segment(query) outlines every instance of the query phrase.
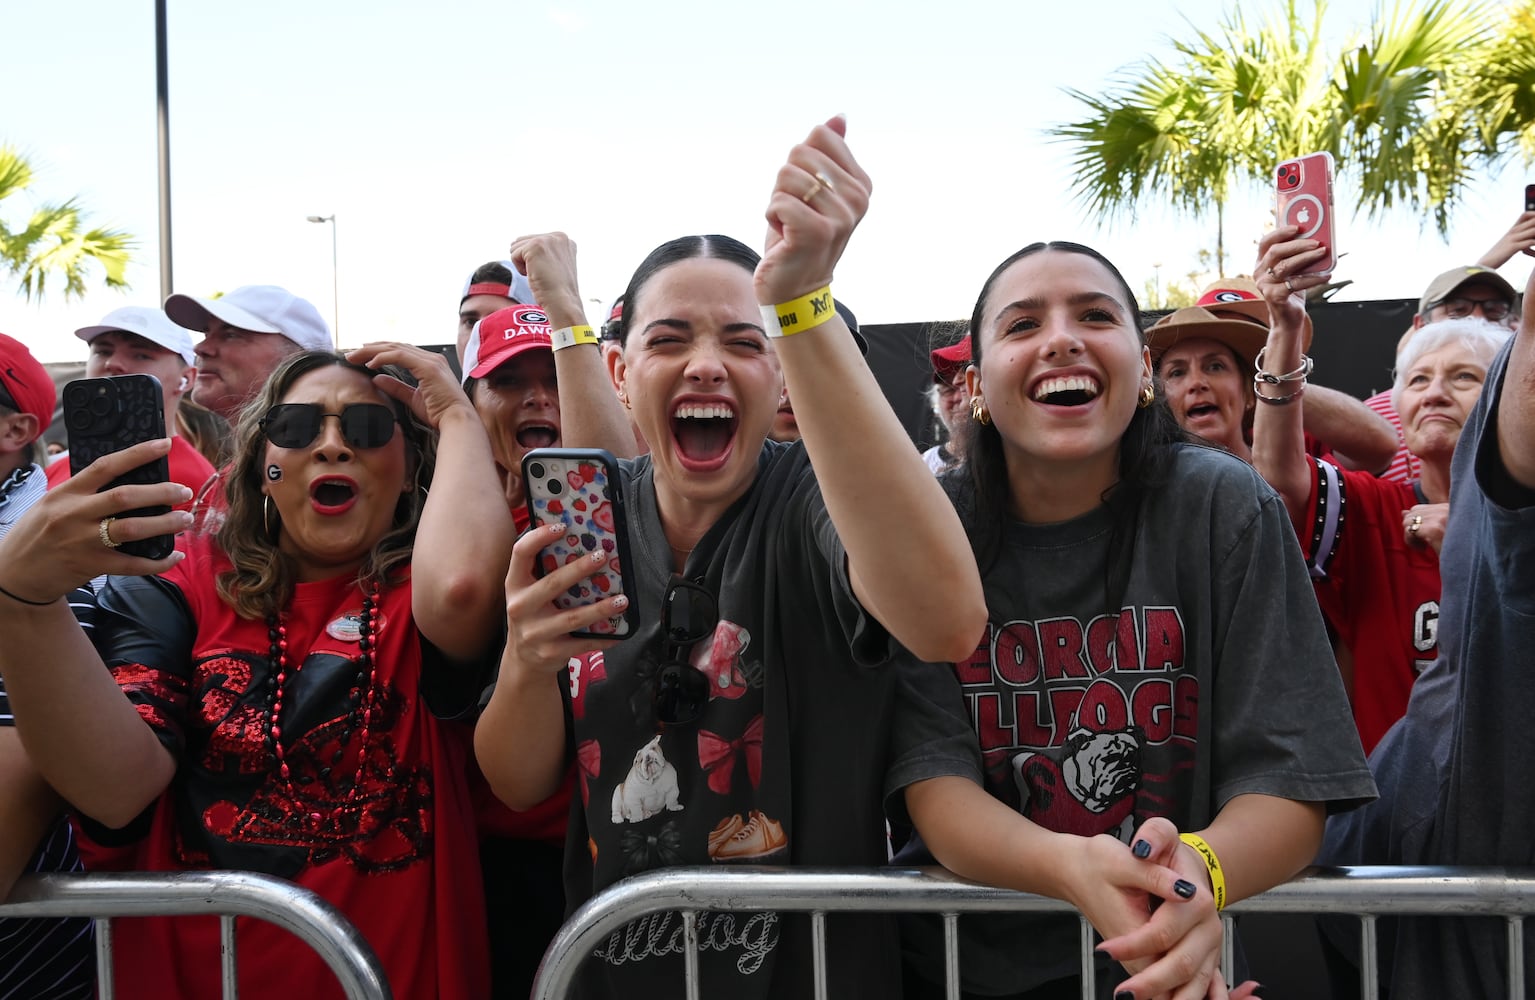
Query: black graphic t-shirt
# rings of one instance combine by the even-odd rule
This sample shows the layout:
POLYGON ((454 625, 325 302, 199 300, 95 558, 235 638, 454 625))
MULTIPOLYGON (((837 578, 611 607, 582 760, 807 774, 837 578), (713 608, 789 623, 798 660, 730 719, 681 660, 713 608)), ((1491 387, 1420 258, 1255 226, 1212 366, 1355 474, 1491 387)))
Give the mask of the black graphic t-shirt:
MULTIPOLYGON (((802 446, 768 443, 761 454, 757 481, 696 546, 682 575, 715 595, 720 618, 708 636, 681 654, 709 680, 710 699, 700 718, 686 725, 663 726, 656 718, 653 689, 665 656, 660 637, 660 603, 672 572, 648 457, 623 464, 633 549, 624 576, 642 624, 634 636, 611 649, 572 660, 567 673, 572 748, 580 774, 566 854, 566 889, 571 909, 624 876, 676 865, 786 864, 848 866, 881 864, 886 856, 880 797, 893 692, 892 641, 855 601, 843 555, 802 446)), ((802 921, 769 913, 714 913, 699 920, 704 995, 799 997, 809 994, 809 934, 802 921)), ((682 992, 682 919, 668 912, 634 922, 602 944, 587 962, 582 996, 665 996, 682 992)), ((854 917, 829 921, 832 995, 847 995, 855 983, 873 983, 876 995, 898 969, 892 928, 883 919, 854 917)))
MULTIPOLYGON (((990 621, 973 655, 954 666, 947 692, 904 692, 949 717, 948 733, 905 748, 892 773, 915 781, 942 771, 941 760, 983 782, 990 793, 1047 829, 1089 837, 1106 833, 1126 842, 1146 819, 1165 816, 1183 830, 1201 830, 1234 795, 1258 793, 1349 808, 1374 794, 1298 545, 1282 503, 1247 464, 1212 449, 1184 447, 1177 453, 1169 488, 1149 493, 1133 526, 1117 527, 1106 505, 1060 525, 1007 524, 1001 554, 983 578, 990 621), (958 752, 952 740, 968 729, 972 747, 958 752)), ((964 987, 986 993, 1015 993, 1077 971, 1078 923, 1074 918, 1016 918, 998 914, 961 922, 964 987)), ((907 944, 930 979, 942 982, 942 928, 935 921, 907 920, 907 944)))

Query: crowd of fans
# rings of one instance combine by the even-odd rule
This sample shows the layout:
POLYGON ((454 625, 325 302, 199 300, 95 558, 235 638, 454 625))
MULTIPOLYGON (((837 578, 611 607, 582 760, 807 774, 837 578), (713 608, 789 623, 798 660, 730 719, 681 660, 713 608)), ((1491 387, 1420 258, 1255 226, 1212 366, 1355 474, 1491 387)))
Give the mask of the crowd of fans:
MULTIPOLYGON (((873 378, 856 318, 829 291, 833 272, 868 205, 870 182, 833 118, 792 149, 774 180, 762 252, 724 235, 683 236, 656 247, 596 331, 586 324, 574 243, 559 233, 526 236, 469 275, 457 303, 457 374, 441 354, 395 343, 340 352, 312 304, 275 285, 118 310, 82 330, 89 377, 142 373, 159 379, 168 435, 75 468, 39 445, 56 406, 52 380, 19 342, 0 335, 0 896, 28 871, 231 869, 289 878, 335 903, 379 954, 396 997, 522 997, 563 917, 623 876, 672 865, 940 863, 961 876, 1070 901, 1102 936, 1096 980, 1115 999, 1256 996, 1256 983, 1221 978, 1222 907, 1287 880, 1309 863, 1530 864, 1528 805, 1517 796, 1535 693, 1520 670, 1535 595, 1535 301, 1498 272, 1519 253, 1535 257, 1535 213, 1526 212, 1482 260, 1436 277, 1397 348, 1391 392, 1365 402, 1315 382, 1306 294, 1329 279, 1306 270, 1325 250, 1290 227, 1263 234, 1250 277, 1223 279, 1151 326, 1113 262, 1074 242, 1031 243, 996 265, 966 321, 934 329, 929 399, 944 442, 919 454, 873 378), (530 527, 523 456, 561 444, 617 455, 630 545, 534 572, 551 531, 530 527), (623 591, 571 610, 554 599, 605 570, 622 572, 623 591), (166 456, 168 482, 104 489, 116 476, 166 456), (634 607, 639 627, 622 639, 575 635, 634 607), (173 555, 152 561, 120 547, 162 533, 178 537, 173 555)), ((1076 920, 996 913, 959 924, 965 997, 1080 996, 1076 920)), ((945 928, 938 920, 849 914, 826 920, 830 995, 943 996, 945 928)), ((811 993, 812 938, 794 915, 714 913, 697 925, 703 994, 784 998, 811 993)), ((1503 988, 1503 927, 1404 918, 1386 934, 1385 985, 1397 997, 1492 995, 1503 988)), ((219 990, 219 925, 209 917, 120 922, 114 948, 118 996, 204 997, 219 990)), ((93 996, 90 925, 77 920, 0 920, 0 998, 93 996)), ((583 965, 580 997, 674 996, 682 980, 681 918, 663 912, 614 933, 583 965)), ((318 957, 272 926, 240 922, 240 992, 253 997, 340 995, 318 957)), ((1332 970, 1346 982, 1354 956, 1340 939, 1332 970)))

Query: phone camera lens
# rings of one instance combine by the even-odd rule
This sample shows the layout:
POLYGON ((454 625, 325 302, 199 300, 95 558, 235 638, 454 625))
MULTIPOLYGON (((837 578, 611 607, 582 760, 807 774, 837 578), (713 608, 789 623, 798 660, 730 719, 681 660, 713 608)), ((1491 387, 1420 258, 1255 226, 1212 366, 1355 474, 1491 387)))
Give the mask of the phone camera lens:
POLYGON ((91 400, 89 406, 89 411, 99 417, 106 416, 112 409, 112 401, 103 396, 98 396, 91 400))
POLYGON ((90 413, 82 409, 71 409, 69 416, 69 426, 72 430, 83 431, 90 427, 92 420, 90 413))
POLYGON ((557 478, 550 478, 547 483, 547 488, 550 495, 556 496, 562 494, 564 490, 564 485, 563 481, 557 478))
POLYGON ((542 463, 537 462, 529 463, 528 471, 531 479, 544 478, 546 471, 542 463))

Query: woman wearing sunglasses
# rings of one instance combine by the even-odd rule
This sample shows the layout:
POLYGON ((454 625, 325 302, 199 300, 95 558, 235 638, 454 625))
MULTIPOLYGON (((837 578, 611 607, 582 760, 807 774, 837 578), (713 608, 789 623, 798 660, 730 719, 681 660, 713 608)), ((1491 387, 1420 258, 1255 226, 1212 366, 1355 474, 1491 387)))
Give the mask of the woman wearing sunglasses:
MULTIPOLYGON (((1122 972, 1100 955, 1099 995, 1186 1000, 1226 994, 1217 972, 1223 936, 1218 907, 1287 880, 1311 860, 1320 842, 1324 815, 1374 794, 1284 505, 1245 462, 1185 437, 1158 396, 1136 300, 1118 270, 1098 252, 1073 243, 1038 243, 1010 255, 987 278, 973 312, 967 469, 945 480, 975 548, 990 615, 985 633, 946 675, 947 693, 926 695, 949 719, 916 739, 892 772, 915 827, 938 861, 965 877, 1068 900, 1093 924, 1122 972)), ((998 913, 959 922, 965 995, 1018 998, 1081 996, 1077 919, 998 913)), ((942 997, 944 929, 939 921, 907 920, 908 997, 942 997)))
MULTIPOLYGON (((581 792, 566 851, 566 896, 572 908, 626 875, 674 865, 784 864, 841 866, 882 864, 886 856, 882 796, 895 676, 889 667, 897 641, 939 659, 972 649, 983 618, 979 582, 958 521, 886 402, 826 289, 846 242, 867 207, 869 181, 845 145, 841 118, 812 131, 780 170, 767 212, 770 230, 763 257, 727 236, 685 237, 649 254, 628 285, 612 379, 652 452, 622 465, 631 545, 623 580, 642 623, 633 636, 617 643, 570 636, 622 610, 625 598, 608 598, 581 611, 557 612, 551 601, 606 562, 601 552, 535 579, 533 562, 550 535, 532 530, 514 546, 508 580, 509 639, 496 690, 476 729, 476 753, 495 790, 515 809, 541 800, 574 762, 581 792), (766 439, 786 385, 792 390, 803 442, 783 445, 766 439)), ((812 996, 809 922, 770 914, 705 915, 699 927, 702 994, 742 998, 812 996)), ((586 964, 582 997, 678 996, 683 985, 682 919, 671 912, 637 921, 599 948, 586 964)), ((879 919, 831 917, 828 921, 829 996, 890 996, 900 988, 893 927, 879 919)), ((556 326, 579 322, 581 299, 569 270, 549 267, 550 238, 531 238, 512 248, 556 326)), ((561 368, 562 409, 598 407, 615 397, 602 372, 569 382, 561 368)))
MULTIPOLYGON (((124 541, 185 529, 190 514, 124 517, 128 509, 185 500, 181 485, 133 486, 97 493, 113 476, 164 452, 168 442, 152 442, 102 459, 42 500, 25 526, 0 544, 0 663, 21 733, 44 775, 85 818, 96 837, 123 850, 125 867, 148 870, 237 869, 281 876, 314 890, 339 907, 384 961, 394 996, 472 998, 487 995, 487 952, 473 819, 465 779, 469 729, 433 715, 471 707, 500 643, 504 558, 514 536, 481 423, 441 357, 412 347, 374 344, 348 356, 308 351, 283 362, 238 422, 236 455, 227 481, 228 515, 217 535, 183 535, 173 556, 154 562, 115 550, 124 541), (60 594, 100 573, 114 573, 100 594, 95 648, 83 637, 60 594), (474 511, 474 531, 462 530, 465 510, 474 511)), ((211 917, 121 922, 115 930, 118 996, 202 998, 219 994, 219 926, 211 917)), ((339 996, 339 988, 316 954, 270 924, 239 922, 240 992, 250 996, 339 996)))

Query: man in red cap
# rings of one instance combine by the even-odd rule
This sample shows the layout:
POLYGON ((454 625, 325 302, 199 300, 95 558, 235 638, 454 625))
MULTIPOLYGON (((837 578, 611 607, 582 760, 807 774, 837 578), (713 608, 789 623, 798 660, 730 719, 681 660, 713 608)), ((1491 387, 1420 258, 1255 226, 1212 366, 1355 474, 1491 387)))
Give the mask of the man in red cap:
POLYGON ((961 430, 969 418, 969 395, 964 374, 971 362, 971 340, 967 331, 957 342, 930 351, 934 383, 930 393, 930 400, 935 413, 947 431, 947 439, 923 452, 923 458, 936 475, 959 464, 963 459, 961 430))
MULTIPOLYGON (((67 821, 62 819, 64 803, 30 763, 16 730, 4 686, 0 680, 0 817, 4 817, 5 831, 0 840, 0 900, 7 896, 16 877, 27 872, 80 870, 80 858, 67 821)), ((47 489, 38 443, 54 414, 57 393, 50 375, 23 344, 0 333, 0 537, 4 536, 47 489)), ((14 994, 9 990, 18 983, 48 982, 51 995, 85 1000, 93 995, 94 975, 89 927, 84 920, 0 919, 0 995, 29 995, 25 984, 14 994)), ((33 602, 26 580, 14 578, 0 567, 0 601, 33 602)))
POLYGON ((4 535, 21 515, 46 489, 37 443, 52 420, 56 402, 56 390, 51 377, 25 346, 11 337, 0 333, 0 538, 4 535))

